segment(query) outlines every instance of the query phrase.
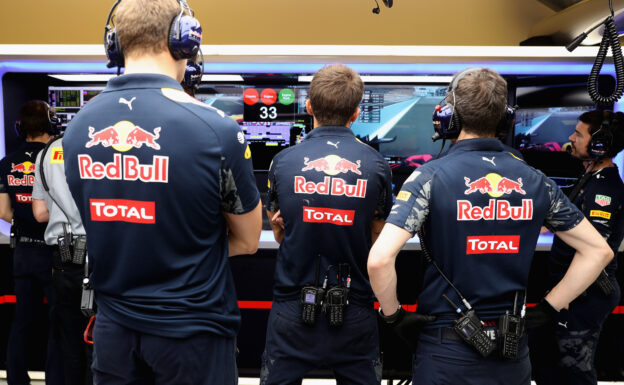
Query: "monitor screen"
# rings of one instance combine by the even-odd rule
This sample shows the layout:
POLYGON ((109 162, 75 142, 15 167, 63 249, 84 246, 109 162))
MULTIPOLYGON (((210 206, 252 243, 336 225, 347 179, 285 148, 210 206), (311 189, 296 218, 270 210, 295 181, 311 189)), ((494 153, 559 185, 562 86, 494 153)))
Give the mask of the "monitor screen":
POLYGON ((54 108, 59 119, 62 127, 66 127, 68 123, 87 102, 102 91, 105 87, 68 87, 50 86, 48 89, 48 103, 54 108))
POLYGON ((574 107, 555 107, 533 108, 521 108, 516 111, 514 146, 520 150, 552 151, 550 152, 565 151, 570 144, 569 136, 573 133, 579 117, 582 113, 592 110, 594 106, 576 106, 574 107))

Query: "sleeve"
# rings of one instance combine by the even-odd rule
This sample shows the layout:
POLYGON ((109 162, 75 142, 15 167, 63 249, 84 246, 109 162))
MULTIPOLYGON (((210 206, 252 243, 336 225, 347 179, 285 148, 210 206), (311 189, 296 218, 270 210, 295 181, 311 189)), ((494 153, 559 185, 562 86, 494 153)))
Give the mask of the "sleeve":
POLYGON ((272 212, 277 212, 280 208, 278 199, 276 178, 275 171, 276 165, 278 157, 276 156, 271 163, 269 168, 267 185, 268 189, 268 194, 267 209, 272 212))
POLYGON ((228 213, 237 214, 244 214, 254 209, 257 205, 260 198, 253 173, 251 157, 251 151, 245 138, 243 133, 238 126, 236 122, 230 119, 224 119, 223 123, 225 127, 221 132, 222 155, 221 159, 220 176, 221 204, 221 210, 228 213))
POLYGON ((394 204, 386 221, 404 229, 414 235, 420 228, 426 219, 429 212, 429 207, 432 177, 431 172, 422 172, 417 170, 410 175, 403 185, 401 190, 397 196, 394 204))
POLYGON ((543 175, 542 174, 542 179, 548 192, 549 206, 545 219, 544 225, 552 232, 565 231, 569 230, 577 226, 584 218, 583 213, 573 204, 569 200, 552 180, 543 175))
POLYGON ((42 150, 37 154, 35 165, 36 163, 35 171, 34 176, 35 174, 35 181, 33 186, 32 197, 34 199, 42 200, 46 197, 46 193, 41 180, 40 173, 40 167, 43 167, 44 165, 39 163, 43 160, 41 160, 42 150))
POLYGON ((374 219, 385 220, 388 216, 391 210, 392 206, 392 177, 390 168, 386 162, 382 160, 381 165, 381 175, 383 186, 374 215, 374 219))
POLYGON ((622 202, 618 200, 618 195, 606 188, 602 184, 588 191, 583 198, 582 210, 586 217, 601 235, 606 239, 610 237, 620 217, 618 214, 621 210, 622 202))

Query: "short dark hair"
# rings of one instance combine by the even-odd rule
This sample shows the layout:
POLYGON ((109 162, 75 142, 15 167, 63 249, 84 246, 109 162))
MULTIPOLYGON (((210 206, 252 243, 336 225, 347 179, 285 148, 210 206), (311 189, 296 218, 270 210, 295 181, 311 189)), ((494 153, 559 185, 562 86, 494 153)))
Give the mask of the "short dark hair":
POLYGON ((584 113, 579 116, 578 120, 589 125, 590 130, 589 133, 593 136, 601 127, 604 120, 611 122, 604 128, 611 134, 613 139, 608 151, 605 156, 611 158, 617 155, 624 147, 624 113, 620 112, 605 111, 599 110, 593 110, 584 113))
POLYGON ((350 118, 356 110, 362 99, 364 89, 364 85, 358 73, 346 66, 341 64, 334 64, 325 66, 315 73, 310 85, 310 92, 309 96, 313 114, 317 121, 322 125, 346 125, 350 118))
POLYGON ((20 108, 19 115, 21 129, 26 136, 35 137, 40 135, 47 131, 48 127, 50 127, 50 107, 46 102, 39 100, 32 100, 27 102, 20 108))
POLYGON ((505 111, 507 103, 507 83, 497 72, 488 68, 476 68, 463 71, 454 76, 462 76, 455 86, 453 92, 448 92, 446 96, 447 102, 454 104, 456 111, 459 115, 463 130, 481 136, 495 136, 496 129, 505 111))

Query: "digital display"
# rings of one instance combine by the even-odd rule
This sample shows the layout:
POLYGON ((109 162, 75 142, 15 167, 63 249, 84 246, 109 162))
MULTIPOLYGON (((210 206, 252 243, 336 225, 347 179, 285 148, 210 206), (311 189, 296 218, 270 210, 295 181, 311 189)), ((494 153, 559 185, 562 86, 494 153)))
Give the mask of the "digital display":
POLYGON ((580 106, 578 107, 554 107, 540 108, 518 109, 516 112, 515 127, 514 146, 520 150, 526 150, 547 151, 554 152, 565 151, 570 144, 569 137, 574 131, 580 115, 585 112, 594 109, 590 106, 580 106))
POLYGON ((69 122, 88 101, 100 93, 105 87, 58 87, 52 86, 48 88, 48 103, 54 108, 62 127, 66 127, 69 122))
POLYGON ((249 87, 244 89, 243 93, 244 111, 244 121, 262 121, 266 122, 275 121, 292 121, 292 117, 296 112, 296 95, 292 88, 263 88, 249 87))
POLYGON ((305 296, 305 302, 311 304, 315 304, 315 294, 310 293, 306 293, 305 296))

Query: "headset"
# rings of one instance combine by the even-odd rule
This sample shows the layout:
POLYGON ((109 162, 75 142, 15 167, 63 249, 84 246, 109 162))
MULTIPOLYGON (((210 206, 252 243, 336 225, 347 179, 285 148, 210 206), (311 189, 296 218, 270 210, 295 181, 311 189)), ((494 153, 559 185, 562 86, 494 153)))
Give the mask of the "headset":
POLYGON ((607 117, 604 118, 599 129, 591 135, 591 137, 587 149, 590 159, 594 160, 598 160, 605 157, 610 151, 613 141, 613 135, 611 131, 611 125, 614 119, 614 113, 610 112, 607 117))
MULTIPOLYGON (((180 12, 173 19, 170 25, 167 44, 169 51, 175 60, 184 59, 193 59, 197 54, 201 45, 202 33, 202 29, 198 20, 193 17, 194 13, 185 0, 178 0, 180 7, 180 12), (190 14, 184 14, 186 10, 190 14)), ((105 27, 104 38, 104 43, 106 54, 108 59, 107 68, 117 67, 119 68, 124 67, 124 60, 123 51, 118 39, 116 28, 114 24, 114 13, 121 0, 117 0, 111 9, 109 13, 105 27)))
MULTIPOLYGON (((60 132, 59 123, 59 119, 54 110, 47 102, 41 101, 44 105, 49 124, 41 129, 41 133, 46 133, 50 135, 58 135, 60 132)), ((19 138, 26 139, 27 135, 22 126, 21 121, 17 120, 14 125, 15 133, 19 138)))
POLYGON ((183 85, 196 91, 198 89, 202 79, 203 74, 204 60, 201 48, 195 59, 190 59, 187 61, 185 73, 182 82, 183 85))
MULTIPOLYGON (((455 90, 460 80, 468 74, 482 70, 482 68, 469 68, 459 73, 458 73, 450 84, 447 90, 447 94, 453 94, 453 103, 448 103, 445 98, 435 107, 433 115, 433 125, 435 132, 432 138, 433 142, 440 139, 453 139, 457 137, 461 130, 461 120, 459 112, 455 109, 455 100, 456 102, 455 90)), ((507 105, 503 116, 497 127, 496 131, 497 135, 507 133, 511 128, 515 121, 515 114, 516 108, 507 105)))

